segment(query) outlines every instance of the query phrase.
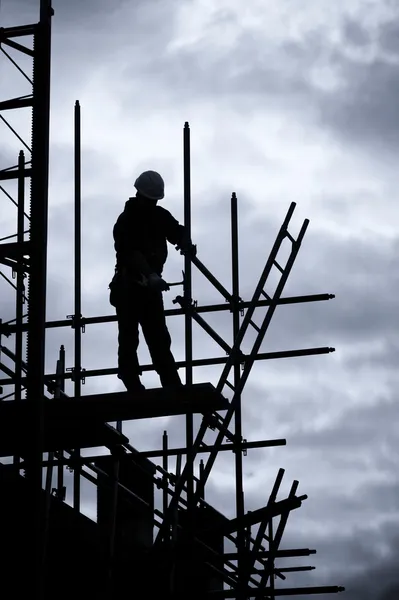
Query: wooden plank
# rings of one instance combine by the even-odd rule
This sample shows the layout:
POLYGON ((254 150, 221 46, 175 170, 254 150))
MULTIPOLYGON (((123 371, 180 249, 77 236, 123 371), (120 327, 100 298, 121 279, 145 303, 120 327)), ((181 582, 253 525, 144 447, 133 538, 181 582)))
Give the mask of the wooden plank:
MULTIPOLYGON (((29 241, 23 242, 14 242, 0 243, 0 257, 2 258, 17 259, 23 256, 29 255, 31 250, 31 245, 29 241)), ((18 171, 15 172, 18 173, 18 171)))
MULTIPOLYGON (((197 413, 204 413, 227 409, 230 403, 210 384, 206 383, 169 390, 161 388, 147 390, 135 395, 124 392, 83 396, 80 400, 72 398, 44 400, 44 419, 45 427, 56 426, 56 422, 68 423, 88 423, 94 421, 111 422, 197 413)), ((7 401, 0 404, 0 423, 17 421, 29 422, 33 407, 28 401, 7 401)))
MULTIPOLYGON (((71 422, 63 424, 59 422, 56 424, 52 423, 50 427, 45 427, 44 434, 44 452, 55 451, 64 449, 85 448, 91 448, 104 446, 109 448, 117 444, 129 442, 128 438, 109 425, 99 422, 73 424, 71 422)), ((24 457, 29 453, 29 445, 31 436, 29 434, 29 424, 15 424, 6 426, 1 422, 0 429, 0 457, 16 455, 24 457)))
MULTIPOLYGON (((145 391, 134 396, 126 392, 82 396, 79 400, 73 398, 59 399, 45 399, 44 404, 44 452, 63 449, 87 448, 112 445, 116 443, 125 443, 129 440, 107 424, 111 422, 196 413, 204 413, 228 409, 229 403, 210 383, 204 383, 172 390, 160 388, 145 391)), ((34 404, 25 400, 19 401, 5 401, 0 403, 0 456, 23 455, 27 452, 31 433, 30 429, 34 404)))

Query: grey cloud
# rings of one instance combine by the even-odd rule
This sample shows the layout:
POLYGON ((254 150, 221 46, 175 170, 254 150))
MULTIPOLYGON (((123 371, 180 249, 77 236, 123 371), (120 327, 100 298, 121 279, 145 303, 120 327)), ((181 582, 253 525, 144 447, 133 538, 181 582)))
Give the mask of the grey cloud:
POLYGON ((377 552, 370 551, 373 545, 370 541, 370 534, 365 531, 363 539, 359 540, 359 550, 363 551, 363 561, 367 552, 369 554, 368 567, 358 574, 351 577, 345 582, 346 590, 346 597, 350 600, 397 600, 399 589, 399 585, 397 567, 397 562, 399 553, 397 524, 388 524, 383 529, 379 535, 379 541, 383 541, 386 548, 386 555, 383 557, 377 552))
POLYGON ((355 46, 359 47, 363 47, 370 43, 371 39, 370 35, 366 28, 354 19, 348 18, 344 20, 342 28, 345 41, 355 46))
MULTIPOLYGON (((144 61, 126 69, 126 76, 139 77, 141 81, 153 82, 165 89, 165 96, 154 100, 154 105, 160 107, 165 100, 182 103, 194 94, 203 98, 234 98, 234 109, 242 113, 261 102, 266 110, 268 105, 278 103, 287 110, 301 110, 301 119, 317 122, 360 149, 364 145, 382 150, 397 145, 397 132, 395 128, 395 102, 397 83, 397 66, 389 63, 379 56, 368 64, 348 57, 347 53, 329 46, 321 32, 314 32, 301 43, 285 42, 279 47, 265 46, 264 41, 244 32, 238 39, 227 56, 219 55, 216 50, 210 55, 203 41, 188 49, 181 49, 175 53, 155 57, 155 48, 146 53, 144 61), (310 69, 316 64, 332 66, 345 83, 342 87, 330 92, 323 92, 315 88, 309 78, 310 69)), ((366 45, 368 32, 362 26, 350 21, 342 21, 342 35, 349 43, 366 45)), ((384 48, 392 37, 392 25, 380 30, 380 48, 384 48)), ((121 98, 123 105, 130 101, 130 90, 126 89, 121 98)))
POLYGON ((338 133, 342 138, 359 146, 363 145, 378 152, 385 152, 389 148, 396 147, 398 142, 398 132, 396 128, 396 109, 395 98, 399 87, 398 66, 386 62, 381 58, 377 58, 371 63, 366 65, 347 59, 342 59, 342 66, 348 86, 342 91, 320 98, 319 106, 320 122, 338 133))
POLYGON ((392 333, 392 337, 387 337, 380 348, 369 348, 367 354, 360 354, 360 353, 352 355, 347 358, 347 365, 355 370, 373 368, 377 370, 380 369, 395 369, 398 363, 399 353, 399 346, 394 338, 396 337, 392 333))
MULTIPOLYGON (((159 4, 149 6, 141 4, 119 3, 114 13, 105 15, 105 3, 101 3, 95 10, 88 4, 87 12, 79 15, 79 23, 87 29, 86 36, 78 36, 73 50, 80 53, 79 63, 68 54, 68 64, 64 60, 66 39, 61 35, 63 28, 70 28, 74 15, 74 3, 68 4, 59 3, 59 37, 54 36, 54 74, 55 90, 62 81, 60 76, 83 81, 85 71, 97 64, 99 54, 110 50, 108 38, 94 51, 99 41, 94 32, 105 30, 107 22, 118 30, 118 45, 129 44, 133 52, 122 68, 122 75, 128 83, 118 92, 122 108, 131 108, 133 87, 138 79, 142 90, 149 96, 154 110, 166 107, 172 100, 175 106, 186 104, 194 95, 198 98, 229 98, 229 105, 233 97, 236 112, 244 113, 261 102, 266 110, 270 104, 289 110, 301 110, 301 119, 315 121, 352 144, 383 149, 397 144, 397 133, 395 129, 395 102, 397 82, 397 67, 380 57, 368 64, 348 57, 345 51, 330 47, 322 32, 313 32, 301 43, 286 41, 280 46, 265 45, 264 39, 244 31, 226 56, 214 49, 211 55, 203 39, 191 47, 168 54, 165 50, 173 37, 176 13, 174 5, 162 8, 159 4), (309 71, 316 63, 317 56, 317 64, 332 65, 346 84, 340 89, 326 93, 315 89, 309 78, 309 71), (124 27, 127 18, 132 21, 133 29, 124 27), (153 93, 162 87, 163 93, 153 93)), ((349 44, 367 46, 369 33, 363 25, 353 20, 342 19, 342 38, 349 44)), ((393 22, 380 27, 380 49, 392 47, 395 26, 393 22)), ((233 17, 227 13, 215 16, 215 24, 220 25, 233 17)), ((111 53, 109 60, 121 60, 111 53)))
MULTIPOLYGON (((360 444, 365 449, 372 444, 374 449, 379 449, 382 460, 386 455, 388 466, 390 462, 388 452, 396 456, 395 443, 397 436, 394 423, 396 396, 392 390, 391 395, 377 397, 373 403, 347 408, 345 413, 325 427, 317 431, 304 427, 302 431, 300 429, 290 434, 290 443, 298 449, 306 447, 307 449, 332 450, 339 441, 339 447, 336 451, 338 455, 346 456, 351 461, 351 452, 355 453, 360 444)), ((365 401, 370 402, 371 398, 366 396, 365 401)), ((378 460, 380 456, 374 456, 378 460)))
POLYGON ((1 19, 1 26, 8 27, 23 24, 27 24, 35 22, 38 18, 39 14, 39 9, 40 3, 33 0, 3 0, 1 7, 0 17, 1 19))
MULTIPOLYGON (((355 532, 347 533, 338 522, 334 537, 329 538, 324 535, 312 538, 307 534, 297 532, 293 535, 289 528, 284 536, 284 547, 310 547, 317 549, 317 555, 301 560, 301 565, 305 562, 316 566, 316 571, 311 575, 313 582, 309 585, 343 585, 346 589, 344 597, 350 600, 395 600, 398 583, 397 565, 398 553, 398 532, 397 521, 389 521, 384 525, 377 527, 373 527, 372 531, 360 523, 355 532), (335 565, 331 571, 326 565, 326 557, 330 558, 330 566, 335 565), (384 554, 381 553, 380 547, 384 548, 384 554)), ((327 600, 331 595, 320 595, 321 600, 327 600)))
POLYGON ((52 0, 52 4, 54 9, 54 16, 56 20, 64 26, 80 27, 95 26, 124 6, 131 3, 127 0, 117 0, 111 4, 105 0, 98 0, 94 1, 86 0, 82 3, 77 0, 73 0, 66 3, 61 0, 52 0))
POLYGON ((294 319, 301 315, 297 327, 304 326, 309 333, 310 339, 317 340, 329 333, 334 335, 333 345, 346 342, 355 335, 358 341, 372 340, 376 336, 388 336, 396 319, 396 312, 394 300, 398 281, 392 269, 397 253, 397 240, 383 245, 376 235, 375 241, 356 238, 349 238, 345 240, 309 232, 308 247, 301 249, 290 280, 289 290, 293 294, 296 287, 305 293, 329 293, 336 294, 336 298, 328 303, 320 302, 314 303, 309 311, 305 305, 295 310, 291 307, 284 307, 287 330, 294 328, 294 319), (381 295, 380 291, 385 289, 386 293, 381 295), (316 327, 311 324, 317 323, 316 327))
MULTIPOLYGON (((224 99, 230 104, 233 96, 235 110, 244 114, 260 102, 264 103, 265 108, 269 102, 277 101, 287 108, 296 106, 303 100, 309 98, 309 86, 299 74, 300 69, 291 66, 284 55, 271 47, 271 57, 264 57, 260 55, 261 42, 251 35, 243 33, 227 56, 218 56, 216 49, 210 54, 205 42, 199 42, 197 46, 189 49, 180 49, 174 54, 163 53, 159 58, 158 49, 153 48, 145 54, 146 58, 132 69, 127 67, 125 73, 125 77, 138 77, 141 81, 148 82, 157 87, 162 86, 165 91, 163 95, 155 97, 153 101, 155 107, 159 107, 167 99, 178 105, 186 104, 194 95, 198 98, 224 99), (288 76, 282 68, 282 61, 290 71, 288 76)), ((130 89, 120 97, 124 107, 130 100, 130 89)))
POLYGON ((391 22, 384 25, 381 29, 379 37, 379 42, 382 50, 386 51, 395 55, 399 55, 399 44, 398 40, 399 28, 396 20, 391 22))
MULTIPOLYGON (((396 125, 396 108, 395 101, 398 85, 398 66, 396 62, 387 60, 380 52, 387 52, 393 55, 397 55, 396 33, 398 21, 392 17, 392 21, 379 26, 377 39, 378 43, 377 55, 369 61, 349 57, 344 46, 331 52, 330 60, 342 78, 344 85, 339 89, 330 93, 320 93, 317 101, 319 117, 319 123, 334 132, 345 142, 356 146, 361 151, 373 152, 377 160, 381 151, 385 160, 389 154, 389 149, 396 147, 398 142, 398 133, 396 125)), ((342 26, 343 39, 350 44, 366 47, 371 45, 370 35, 362 25, 346 20, 342 26)))
MULTIPOLYGON (((111 12, 111 8, 117 8, 127 3, 126 0, 117 0, 113 2, 112 7, 104 0, 98 0, 94 1, 86 0, 83 2, 72 0, 66 3, 61 0, 52 0, 51 4, 54 10, 54 17, 53 21, 60 19, 67 27, 68 25, 79 26, 84 20, 86 23, 97 22, 98 18, 102 19, 111 12)), ((5 26, 20 24, 27 24, 38 20, 40 12, 40 0, 2 0, 1 15, 5 26)))

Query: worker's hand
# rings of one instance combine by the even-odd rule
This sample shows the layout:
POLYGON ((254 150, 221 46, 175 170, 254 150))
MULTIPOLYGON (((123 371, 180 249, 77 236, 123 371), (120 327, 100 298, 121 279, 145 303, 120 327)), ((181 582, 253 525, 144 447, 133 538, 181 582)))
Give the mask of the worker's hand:
POLYGON ((195 257, 197 253, 197 246, 191 243, 181 244, 181 246, 177 246, 177 250, 180 250, 180 254, 185 255, 183 256, 189 255, 187 256, 195 257))
POLYGON ((148 276, 148 287, 151 289, 159 291, 168 291, 170 288, 168 284, 156 273, 153 273, 148 276))
POLYGON ((196 255, 196 247, 193 243, 188 233, 187 229, 182 227, 182 234, 179 242, 176 247, 176 248, 182 255, 186 256, 195 257, 196 255))

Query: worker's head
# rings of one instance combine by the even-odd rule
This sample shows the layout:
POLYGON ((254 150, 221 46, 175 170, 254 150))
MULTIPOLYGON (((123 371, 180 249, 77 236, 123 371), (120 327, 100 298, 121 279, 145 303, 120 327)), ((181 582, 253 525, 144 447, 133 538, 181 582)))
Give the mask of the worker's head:
POLYGON ((152 170, 148 170, 140 174, 136 180, 134 185, 137 191, 137 198, 144 200, 149 200, 151 204, 156 204, 158 200, 164 199, 164 182, 160 174, 152 170))

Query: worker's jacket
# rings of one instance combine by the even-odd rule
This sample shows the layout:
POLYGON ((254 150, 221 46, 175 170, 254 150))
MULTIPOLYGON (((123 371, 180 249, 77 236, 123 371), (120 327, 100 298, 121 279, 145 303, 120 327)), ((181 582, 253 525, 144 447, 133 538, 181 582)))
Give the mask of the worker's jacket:
POLYGON ((169 211, 158 205, 154 206, 148 205, 144 207, 139 205, 134 197, 126 202, 124 211, 120 214, 113 228, 114 245, 116 253, 116 274, 127 270, 131 279, 141 281, 141 273, 131 268, 127 269, 127 256, 136 250, 141 252, 154 272, 161 276, 168 253, 167 242, 177 245, 181 244, 185 236, 185 228, 173 217, 169 211))

